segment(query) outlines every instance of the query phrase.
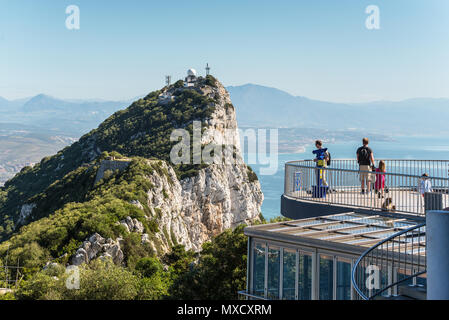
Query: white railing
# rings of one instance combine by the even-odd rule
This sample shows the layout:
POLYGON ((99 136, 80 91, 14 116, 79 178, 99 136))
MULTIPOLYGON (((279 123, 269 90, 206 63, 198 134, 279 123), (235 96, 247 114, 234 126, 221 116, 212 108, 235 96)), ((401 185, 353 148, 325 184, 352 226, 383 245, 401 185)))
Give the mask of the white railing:
POLYGON ((318 168, 313 160, 302 160, 285 163, 285 176, 284 195, 288 197, 315 202, 381 211, 397 212, 420 215, 424 215, 427 210, 440 210, 449 207, 449 180, 448 176, 449 170, 449 161, 427 160, 384 160, 386 164, 386 173, 360 171, 356 160, 332 160, 331 165, 325 168, 318 168), (365 193, 362 195, 361 180, 362 175, 367 175, 372 184, 370 190, 365 184, 365 193), (384 184, 377 183, 377 187, 384 185, 384 189, 375 190, 377 179, 384 179, 384 184), (425 172, 429 176, 426 178, 421 177, 425 172), (324 178, 321 185, 317 180, 324 178))

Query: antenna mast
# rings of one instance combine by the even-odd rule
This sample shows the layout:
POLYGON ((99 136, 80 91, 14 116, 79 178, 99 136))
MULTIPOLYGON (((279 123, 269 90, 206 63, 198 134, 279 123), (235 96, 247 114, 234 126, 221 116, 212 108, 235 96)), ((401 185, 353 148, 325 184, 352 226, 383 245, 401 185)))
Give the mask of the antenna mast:
POLYGON ((168 75, 164 78, 166 78, 166 85, 167 87, 170 86, 171 82, 171 77, 172 76, 168 75))

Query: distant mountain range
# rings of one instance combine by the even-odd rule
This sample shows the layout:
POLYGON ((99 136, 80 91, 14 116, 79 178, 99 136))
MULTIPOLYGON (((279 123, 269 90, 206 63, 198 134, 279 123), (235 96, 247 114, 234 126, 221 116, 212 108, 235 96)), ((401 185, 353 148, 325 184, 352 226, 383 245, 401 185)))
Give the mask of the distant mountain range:
POLYGON ((24 125, 31 125, 36 127, 40 127, 57 132, 77 136, 95 127, 102 121, 115 112, 126 107, 130 101, 105 101, 83 100, 66 100, 58 99, 44 94, 40 94, 30 98, 10 101, 0 97, 0 126, 5 123, 16 123, 24 125))
MULTIPOLYGON (((252 84, 227 87, 236 110, 237 120, 240 127, 271 127, 282 128, 279 132, 279 152, 292 152, 312 141, 316 134, 324 139, 343 141, 364 135, 376 136, 378 141, 400 134, 417 134, 440 135, 449 133, 449 99, 430 99, 424 98, 404 100, 399 102, 381 101, 366 103, 351 104, 326 102, 291 95, 278 89, 252 84)), ((43 157, 54 153, 97 126, 116 111, 124 109, 132 102, 145 95, 124 101, 112 101, 89 99, 59 99, 43 94, 32 97, 10 101, 0 96, 0 185, 10 178, 24 166, 38 161, 43 157)))
POLYGON ((123 109, 130 104, 129 101, 103 101, 81 100, 62 100, 42 94, 29 98, 11 101, 0 97, 0 186, 7 180, 14 176, 23 167, 39 161, 45 156, 51 155, 75 141, 83 134, 91 130, 116 111, 123 109))
MULTIPOLYGON (((445 133, 449 132, 447 121, 449 117, 449 99, 416 98, 397 102, 385 101, 379 101, 368 103, 335 103, 309 99, 305 97, 295 96, 278 89, 252 84, 227 87, 236 109, 239 126, 297 128, 319 128, 325 130, 366 130, 373 133, 394 134, 426 133, 431 134, 445 133)), ((59 99, 42 94, 30 98, 10 101, 0 97, 0 126, 4 123, 18 123, 40 127, 60 133, 77 136, 95 127, 113 113, 124 108, 139 97, 123 101, 59 99)))
POLYGON ((237 118, 240 126, 302 127, 339 130, 359 130, 387 134, 436 134, 449 132, 448 120, 449 116, 449 99, 439 99, 423 98, 411 99, 397 102, 385 101, 352 104, 325 102, 291 95, 278 89, 251 84, 227 87, 237 111, 237 118))

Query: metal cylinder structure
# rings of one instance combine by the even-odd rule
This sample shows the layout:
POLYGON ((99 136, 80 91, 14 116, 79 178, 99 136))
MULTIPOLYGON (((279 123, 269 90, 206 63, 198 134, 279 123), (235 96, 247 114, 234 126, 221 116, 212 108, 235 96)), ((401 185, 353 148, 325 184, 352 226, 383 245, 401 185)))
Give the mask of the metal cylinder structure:
POLYGON ((449 216, 449 211, 428 211, 426 215, 426 231, 427 253, 427 300, 449 300, 449 216))

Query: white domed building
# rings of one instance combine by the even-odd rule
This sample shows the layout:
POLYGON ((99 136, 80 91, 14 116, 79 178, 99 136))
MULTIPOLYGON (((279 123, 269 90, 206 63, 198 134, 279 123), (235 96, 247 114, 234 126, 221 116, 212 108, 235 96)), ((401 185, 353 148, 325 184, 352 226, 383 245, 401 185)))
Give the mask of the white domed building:
POLYGON ((191 68, 187 72, 187 76, 185 79, 184 85, 185 87, 189 87, 194 86, 197 80, 197 74, 196 70, 191 68))

